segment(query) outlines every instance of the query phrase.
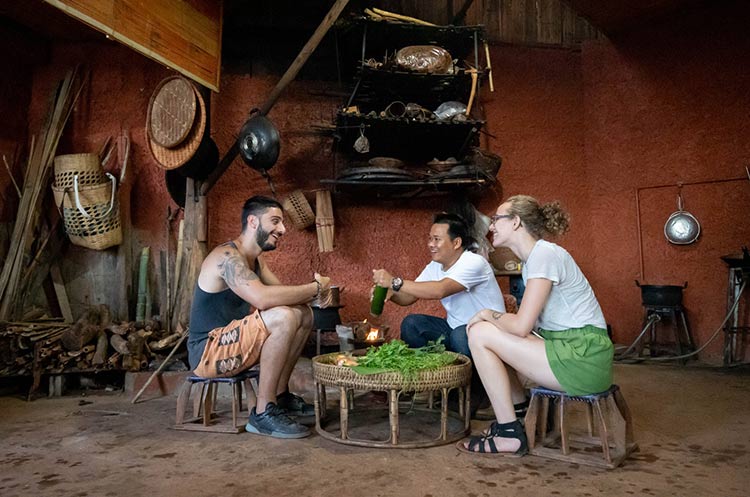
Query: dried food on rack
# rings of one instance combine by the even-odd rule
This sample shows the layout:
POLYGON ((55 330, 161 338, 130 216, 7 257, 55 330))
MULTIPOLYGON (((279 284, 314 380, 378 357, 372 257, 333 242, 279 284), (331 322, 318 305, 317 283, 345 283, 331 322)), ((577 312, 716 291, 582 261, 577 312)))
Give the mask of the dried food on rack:
POLYGON ((448 51, 441 47, 434 45, 416 45, 402 48, 396 54, 396 61, 399 67, 421 73, 441 74, 445 74, 449 72, 453 65, 452 57, 448 51))
POLYGON ((404 167, 405 163, 401 160, 396 158, 390 157, 374 157, 368 160, 368 165, 375 167, 389 169, 399 169, 404 167))
POLYGON ((444 172, 448 171, 460 163, 455 157, 450 157, 445 160, 439 160, 436 158, 428 162, 427 163, 428 168, 436 172, 444 172))

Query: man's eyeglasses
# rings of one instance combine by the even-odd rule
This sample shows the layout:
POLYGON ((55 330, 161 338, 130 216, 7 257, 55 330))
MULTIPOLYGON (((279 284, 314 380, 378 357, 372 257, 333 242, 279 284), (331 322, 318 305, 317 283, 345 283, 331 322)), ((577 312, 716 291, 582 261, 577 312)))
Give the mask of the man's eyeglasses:
POLYGON ((504 214, 502 215, 493 215, 491 218, 491 223, 493 224, 499 220, 500 219, 511 219, 515 217, 515 215, 509 214, 504 214))

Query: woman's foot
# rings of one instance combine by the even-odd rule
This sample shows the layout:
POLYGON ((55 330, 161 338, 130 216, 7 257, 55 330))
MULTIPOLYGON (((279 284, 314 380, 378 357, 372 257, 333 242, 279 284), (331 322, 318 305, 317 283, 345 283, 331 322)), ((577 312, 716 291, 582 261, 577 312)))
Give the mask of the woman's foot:
POLYGON ((497 454, 518 456, 522 456, 528 453, 528 445, 526 435, 522 424, 517 420, 507 423, 492 423, 486 433, 480 436, 470 437, 468 441, 464 442, 459 442, 458 448, 465 452, 485 454, 497 454))

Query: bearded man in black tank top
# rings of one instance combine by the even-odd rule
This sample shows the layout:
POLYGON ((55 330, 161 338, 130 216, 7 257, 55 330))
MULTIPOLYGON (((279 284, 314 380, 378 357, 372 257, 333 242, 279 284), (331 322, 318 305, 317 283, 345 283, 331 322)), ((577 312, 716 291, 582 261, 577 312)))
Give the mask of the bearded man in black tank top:
POLYGON ((288 381, 310 333, 313 320, 309 302, 316 298, 324 305, 330 298, 330 279, 315 272, 313 282, 301 285, 283 285, 262 259, 261 253, 275 249, 285 230, 281 204, 270 198, 255 195, 244 203, 242 214, 242 231, 238 237, 215 248, 204 260, 196 286, 191 312, 188 346, 190 363, 196 374, 205 377, 229 377, 260 363, 259 389, 256 408, 252 408, 246 428, 248 432, 282 438, 300 438, 310 434, 309 429, 288 417, 294 415, 312 415, 312 406, 288 391, 288 381))

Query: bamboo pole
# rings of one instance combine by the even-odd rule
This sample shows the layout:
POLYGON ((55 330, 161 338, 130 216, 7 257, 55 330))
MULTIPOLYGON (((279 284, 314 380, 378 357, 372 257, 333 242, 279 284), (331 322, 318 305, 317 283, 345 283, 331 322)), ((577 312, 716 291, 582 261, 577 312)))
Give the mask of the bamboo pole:
POLYGON ((148 273, 148 266, 150 251, 150 247, 144 247, 142 250, 140 260, 138 286, 138 297, 136 311, 136 322, 143 322, 147 311, 146 307, 147 301, 148 283, 147 279, 148 273))
POLYGON ((131 401, 134 405, 140 397, 153 380, 162 370, 166 365, 176 351, 180 346, 189 333, 189 329, 186 329, 179 340, 175 345, 168 355, 160 365, 149 378, 140 390, 136 394, 131 401))
POLYGON ((381 16, 394 19, 403 21, 410 22, 420 25, 436 27, 438 25, 416 18, 402 15, 394 13, 373 7, 372 11, 381 16))

